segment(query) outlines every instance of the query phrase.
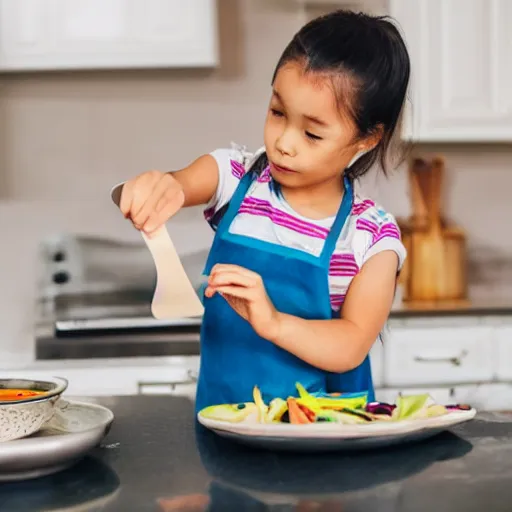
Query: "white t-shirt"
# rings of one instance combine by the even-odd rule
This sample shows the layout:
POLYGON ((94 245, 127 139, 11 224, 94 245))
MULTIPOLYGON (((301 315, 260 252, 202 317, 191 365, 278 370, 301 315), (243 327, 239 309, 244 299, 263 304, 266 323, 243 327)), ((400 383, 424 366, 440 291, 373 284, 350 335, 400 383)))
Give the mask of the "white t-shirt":
MULTIPOLYGON (((230 227, 230 232, 297 249, 319 256, 335 217, 313 220, 305 217, 296 212, 277 191, 267 167, 252 184, 237 214, 230 227)), ((351 281, 368 259, 379 252, 387 250, 395 251, 399 259, 399 268, 401 268, 406 257, 406 251, 401 241, 400 232, 395 218, 370 199, 354 194, 352 211, 338 240, 330 262, 329 275, 329 286, 331 306, 336 311, 341 309, 351 281)), ((231 149, 218 149, 211 153, 219 167, 219 182, 217 190, 205 211, 205 217, 215 230, 221 213, 231 199, 241 179, 264 149, 262 148, 253 154, 246 151, 243 147, 233 144, 231 149)))

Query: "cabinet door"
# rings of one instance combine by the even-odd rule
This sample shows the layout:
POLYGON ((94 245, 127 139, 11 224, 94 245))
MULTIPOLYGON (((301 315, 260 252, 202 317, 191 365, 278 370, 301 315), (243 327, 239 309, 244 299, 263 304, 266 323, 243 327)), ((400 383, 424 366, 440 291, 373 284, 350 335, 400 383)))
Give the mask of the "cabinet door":
POLYGON ((400 24, 410 51, 412 70, 410 95, 411 101, 404 118, 404 138, 425 142, 434 141, 448 142, 481 141, 512 141, 512 60, 510 56, 512 49, 512 38, 509 33, 512 22, 512 2, 504 0, 390 0, 391 13, 400 24))
POLYGON ((214 66, 217 62, 216 0, 0 0, 0 71, 76 69, 109 69, 118 68, 214 66))

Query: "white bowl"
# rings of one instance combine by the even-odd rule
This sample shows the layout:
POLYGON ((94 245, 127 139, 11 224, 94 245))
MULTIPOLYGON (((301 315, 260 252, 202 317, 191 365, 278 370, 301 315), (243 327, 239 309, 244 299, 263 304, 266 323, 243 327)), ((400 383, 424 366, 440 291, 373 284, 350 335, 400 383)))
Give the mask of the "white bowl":
POLYGON ((53 417, 56 403, 69 384, 64 378, 54 377, 39 379, 28 379, 4 377, 0 376, 0 389, 18 389, 44 391, 46 394, 14 401, 0 399, 0 442, 4 442, 25 437, 34 433, 41 429, 43 425, 53 417))

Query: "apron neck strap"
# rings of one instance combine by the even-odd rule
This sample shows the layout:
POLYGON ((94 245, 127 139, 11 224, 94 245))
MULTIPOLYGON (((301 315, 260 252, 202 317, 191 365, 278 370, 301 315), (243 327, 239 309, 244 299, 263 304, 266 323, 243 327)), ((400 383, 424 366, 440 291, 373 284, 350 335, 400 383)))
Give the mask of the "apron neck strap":
POLYGON ((327 237, 320 257, 325 264, 329 265, 331 257, 335 249, 336 244, 351 213, 353 204, 353 186, 351 180, 346 176, 343 177, 344 187, 344 192, 343 199, 332 226, 327 237))
POLYGON ((217 231, 220 235, 228 229, 237 213, 255 176, 253 172, 249 171, 242 177, 229 203, 228 208, 221 221, 218 227, 217 231))

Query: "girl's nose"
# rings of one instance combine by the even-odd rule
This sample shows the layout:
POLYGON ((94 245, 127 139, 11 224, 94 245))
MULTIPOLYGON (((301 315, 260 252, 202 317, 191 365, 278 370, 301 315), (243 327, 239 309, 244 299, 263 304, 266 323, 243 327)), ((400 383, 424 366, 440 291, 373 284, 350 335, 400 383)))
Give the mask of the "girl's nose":
POLYGON ((290 130, 285 130, 281 135, 276 141, 276 149, 283 155, 290 156, 292 157, 296 155, 295 145, 293 139, 293 135, 290 130))

